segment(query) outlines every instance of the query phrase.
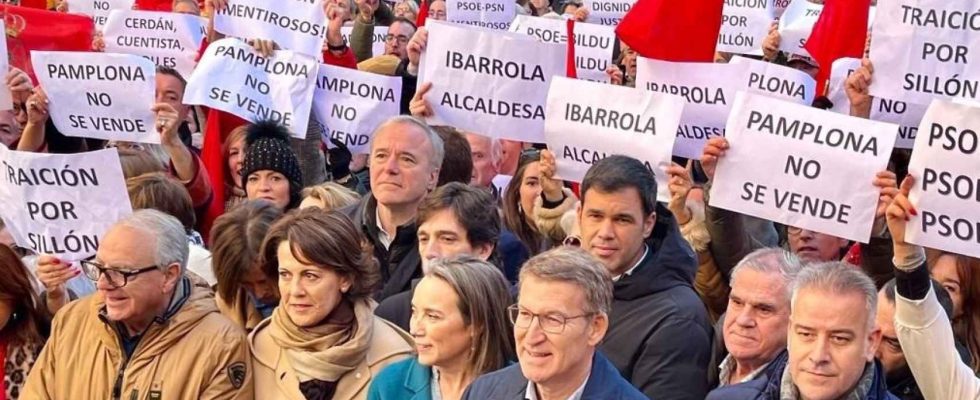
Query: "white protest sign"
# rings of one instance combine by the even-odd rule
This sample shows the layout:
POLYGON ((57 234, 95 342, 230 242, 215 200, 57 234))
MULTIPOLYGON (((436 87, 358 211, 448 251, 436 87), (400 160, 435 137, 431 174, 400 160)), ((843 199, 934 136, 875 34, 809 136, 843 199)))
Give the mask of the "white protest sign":
POLYGON ((320 64, 313 102, 313 110, 320 124, 324 126, 324 142, 329 143, 329 139, 336 139, 344 143, 353 154, 367 154, 371 134, 375 128, 389 118, 399 115, 402 86, 401 77, 386 76, 340 67, 320 64))
POLYGON ((227 38, 211 43, 188 82, 184 98, 184 104, 204 105, 234 114, 251 122, 270 120, 285 126, 293 137, 302 138, 306 136, 318 68, 318 64, 314 59, 291 51, 279 50, 270 58, 262 57, 248 45, 236 38, 227 38))
POLYGON ((7 227, 18 245, 31 249, 37 253, 52 254, 66 261, 76 261, 95 254, 101 237, 117 220, 132 213, 131 207, 117 151, 113 148, 93 152, 70 154, 48 154, 12 151, 0 146, 0 202, 6 206, 0 212, 7 227))
POLYGON ((847 116, 749 93, 742 92, 737 95, 727 128, 727 137, 730 147, 718 162, 710 194, 710 205, 792 226, 866 243, 870 237, 879 192, 871 183, 876 173, 886 168, 895 139, 896 125, 847 116))
MULTIPOLYGON (((372 56, 379 56, 384 54, 385 46, 385 37, 388 31, 389 26, 375 26, 371 41, 372 49, 372 56)), ((353 30, 353 26, 343 26, 341 29, 341 33, 346 43, 352 43, 351 36, 353 30)))
POLYGON ((138 55, 150 59, 157 65, 176 69, 185 79, 193 72, 202 38, 202 20, 196 16, 178 13, 120 10, 114 10, 110 13, 104 31, 105 52, 112 52, 138 55))
POLYGON ((723 11, 721 28, 717 42, 716 51, 743 54, 761 54, 762 43, 768 33, 769 26, 775 18, 775 3, 771 0, 725 0, 723 11))
POLYGON ((92 17, 97 29, 101 29, 107 21, 109 14, 112 10, 131 10, 134 8, 135 0, 68 0, 67 4, 69 12, 88 16, 92 17))
POLYGON ((776 64, 735 56, 730 63, 737 64, 744 63, 749 66, 748 79, 746 83, 747 91, 805 105, 811 105, 815 97, 816 83, 812 77, 803 71, 776 64))
MULTIPOLYGON (((870 116, 871 120, 894 123, 899 125, 898 136, 895 147, 911 149, 915 140, 918 127, 926 110, 926 106, 917 104, 877 97, 873 97, 870 116)), ((851 58, 840 58, 833 63, 830 80, 830 87, 828 91, 828 97, 833 104, 832 111, 846 115, 850 115, 850 104, 845 89, 846 78, 854 71, 860 67, 861 59, 851 58)))
POLYGON ((686 102, 673 151, 674 155, 687 158, 700 159, 704 143, 711 137, 725 135, 725 126, 736 92, 745 88, 749 73, 748 64, 692 63, 676 63, 638 57, 636 87, 652 91, 678 95, 684 98, 686 102))
MULTIPOLYGON (((611 78, 604 72, 612 63, 613 48, 617 39, 613 27, 586 23, 576 23, 574 27, 575 55, 577 78, 601 82, 609 82, 611 78)), ((567 44, 566 22, 564 20, 518 15, 511 25, 510 31, 534 37, 543 42, 548 43, 567 44)))
POLYGON ((49 111, 53 122, 60 132, 68 136, 151 143, 159 143, 160 139, 154 125, 155 117, 151 109, 155 102, 155 68, 152 62, 140 56, 121 54, 85 52, 54 52, 32 51, 31 55, 35 73, 49 100, 49 111))
POLYGON ((214 27, 216 31, 230 36, 247 39, 265 39, 275 41, 282 49, 291 50, 318 58, 322 56, 322 49, 326 33, 326 17, 323 10, 323 0, 229 0, 226 9, 215 12, 214 27))
MULTIPOLYGON (((778 29, 781 36, 779 50, 785 52, 809 57, 810 55, 804 47, 807 39, 808 39, 823 9, 823 4, 819 4, 815 3, 810 0, 793 0, 785 10, 780 19, 778 29)), ((869 8, 869 18, 868 25, 870 26, 875 17, 876 11, 875 7, 869 8)), ((877 38, 877 31, 874 36, 877 38)))
POLYGON ((559 77, 555 77, 552 81, 548 96, 545 129, 546 142, 556 157, 557 173, 562 179, 581 182, 590 166, 609 155, 618 154, 633 157, 644 163, 657 178, 659 191, 658 198, 669 200, 666 169, 671 163, 671 152, 685 101, 680 97, 631 88, 559 77))
POLYGON ((484 132, 495 137, 537 143, 544 142, 544 111, 547 93, 552 76, 565 74, 565 45, 542 43, 524 35, 470 28, 430 20, 426 25, 429 32, 429 41, 421 59, 418 82, 432 82, 432 87, 426 96, 434 112, 427 122, 432 125, 447 125, 475 132, 484 132))
POLYGON ((450 22, 498 30, 507 30, 516 13, 516 2, 511 0, 446 0, 446 20, 450 22))
POLYGON ((980 0, 893 0, 880 3, 881 11, 875 21, 870 57, 875 67, 875 77, 870 88, 871 95, 927 105, 933 98, 964 99, 980 102, 980 53, 980 0))
POLYGON ((617 26, 624 16, 630 11, 636 0, 585 0, 584 5, 589 11, 588 22, 602 25, 613 26, 617 26))
POLYGON ((917 136, 909 167, 909 174, 917 179, 908 199, 916 208, 918 214, 912 215, 906 226, 906 238, 908 242, 930 248, 934 248, 980 258, 980 158, 977 153, 980 142, 980 108, 935 99, 928 109, 919 129, 922 134, 917 136))
MULTIPOLYGON (((9 58, 6 40, 0 40, 0 73, 6 75, 9 71, 9 58)), ((9 89, 5 84, 0 89, 0 110, 13 110, 12 95, 9 89)), ((0 20, 0 32, 6 32, 4 21, 0 20)))

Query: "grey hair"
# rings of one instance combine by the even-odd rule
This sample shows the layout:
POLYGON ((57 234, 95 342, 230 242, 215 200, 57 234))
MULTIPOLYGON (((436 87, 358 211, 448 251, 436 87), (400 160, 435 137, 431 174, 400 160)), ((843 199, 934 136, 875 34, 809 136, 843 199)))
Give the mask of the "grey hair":
POLYGON ((527 278, 532 277, 546 281, 552 281, 569 283, 577 286, 582 289, 587 302, 588 312, 599 312, 609 314, 613 296, 613 284, 611 276, 605 266, 583 249, 569 246, 561 246, 537 255, 528 260, 521 269, 519 276, 518 288, 527 278))
POLYGON ((402 3, 406 3, 409 7, 414 13, 418 14, 419 10, 419 7, 414 0, 400 0, 402 1, 397 1, 394 6, 396 6, 402 3))
POLYGON ((773 274, 778 276, 783 284, 787 299, 792 295, 793 282, 798 274, 803 268, 803 263, 797 256, 781 248, 762 248, 753 251, 744 257, 734 268, 731 274, 731 280, 733 283, 740 271, 747 269, 766 274, 773 274))
POLYGON ((800 291, 807 289, 816 289, 826 291, 835 295, 854 294, 859 294, 864 297, 867 314, 866 324, 869 330, 874 326, 877 309, 877 290, 873 281, 862 271, 857 267, 846 262, 834 261, 835 262, 812 263, 803 268, 798 274, 793 286, 791 305, 795 308, 796 301, 800 291))
POLYGON ((375 137, 380 130, 390 125, 401 124, 412 125, 422 130, 426 135, 432 147, 432 152, 433 156, 430 162, 430 166, 433 170, 441 168, 445 153, 444 145, 443 141, 436 131, 424 122, 414 117, 403 115, 390 118, 379 125, 372 133, 371 139, 368 147, 373 150, 375 137))
POLYGON ((154 263, 161 268, 174 263, 179 263, 181 274, 185 274, 189 253, 189 244, 184 227, 178 219, 170 215, 154 209, 140 209, 116 222, 115 226, 122 226, 146 232, 156 238, 156 242, 154 258, 154 263))

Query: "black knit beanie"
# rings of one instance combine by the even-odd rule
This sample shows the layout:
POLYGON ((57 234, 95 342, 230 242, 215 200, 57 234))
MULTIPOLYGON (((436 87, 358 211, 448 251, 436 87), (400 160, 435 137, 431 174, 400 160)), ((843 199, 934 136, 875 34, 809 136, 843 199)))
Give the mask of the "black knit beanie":
POLYGON ((271 170, 282 174, 289 180, 290 188, 290 204, 288 208, 292 208, 300 202, 299 193, 302 188, 302 175, 298 160, 289 143, 289 133, 285 127, 271 121, 260 121, 248 127, 246 131, 246 149, 244 157, 241 179, 243 188, 246 187, 248 176, 255 172, 263 170, 271 170))

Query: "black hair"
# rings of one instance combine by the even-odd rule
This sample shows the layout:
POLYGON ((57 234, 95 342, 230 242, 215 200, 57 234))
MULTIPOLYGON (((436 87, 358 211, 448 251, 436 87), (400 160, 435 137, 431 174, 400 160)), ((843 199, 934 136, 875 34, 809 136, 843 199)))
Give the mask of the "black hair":
POLYGON ((628 188, 635 188, 639 194, 643 209, 644 215, 649 215, 656 211, 657 201, 657 184, 653 173, 643 163, 636 159, 621 155, 614 155, 596 162, 587 172, 583 180, 581 188, 581 198, 584 203, 587 194, 590 189, 596 189, 603 192, 613 192, 628 188))

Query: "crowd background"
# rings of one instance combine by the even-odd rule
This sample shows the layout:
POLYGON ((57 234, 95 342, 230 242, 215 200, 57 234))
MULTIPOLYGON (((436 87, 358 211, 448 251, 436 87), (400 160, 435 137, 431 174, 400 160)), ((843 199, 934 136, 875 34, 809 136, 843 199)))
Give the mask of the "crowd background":
MULTIPOLYGON (((907 174, 909 151, 897 149, 869 187, 880 194, 871 241, 863 244, 710 206, 708 197, 716 165, 731 145, 722 137, 709 139, 700 161, 679 159, 659 178, 636 159, 613 155, 594 164, 580 184, 556 179, 555 158, 543 144, 497 139, 498 132, 471 132, 422 122, 432 111, 425 94, 432 85, 417 80, 418 64, 429 34, 418 22, 445 19, 445 1, 326 0, 323 5, 329 23, 321 62, 403 78, 402 113, 375 128, 368 154, 353 154, 338 140, 328 147, 314 122, 305 138, 290 138, 284 127, 267 121, 249 123, 232 115, 182 103, 187 79, 171 68, 157 67, 154 113, 161 145, 65 137, 50 120, 47 96, 22 68, 12 67, 4 79, 14 98, 14 111, 0 111, 0 143, 19 152, 77 153, 109 147, 117 149, 134 214, 116 223, 104 236, 94 257, 74 264, 19 246, 4 228, 0 231, 0 368, 0 399, 464 399, 980 399, 980 259, 907 244, 904 222, 918 211, 907 197, 916 178, 907 174), (388 27, 383 55, 370 52, 375 25, 388 27), (669 187, 670 201, 656 202, 657 184, 669 187), (348 43, 341 34, 342 26, 354 27, 348 43)), ((866 58, 845 84, 851 116, 869 118, 874 62, 866 58)), ((587 21, 589 12, 579 1, 519 0, 518 14, 587 21)), ((139 0, 136 8, 210 16, 227 5, 225 0, 139 0)), ((778 51, 780 36, 774 24, 761 48, 764 60, 816 74, 827 65, 778 51)), ((608 74, 613 85, 635 86, 638 51, 619 41, 608 74)), ((22 1, 9 4, 71 13, 66 1, 22 1)), ((248 41, 262 55, 277 51, 277 43, 253 38, 248 41)), ((89 32, 90 51, 105 50, 99 32, 89 32)), ((201 49, 222 36, 211 28, 201 49)), ((820 97, 813 106, 829 109, 829 99, 820 97)), ((715 62, 726 62, 732 55, 717 53, 715 62)), ((4 205, 0 214, 24 212, 4 205)))

